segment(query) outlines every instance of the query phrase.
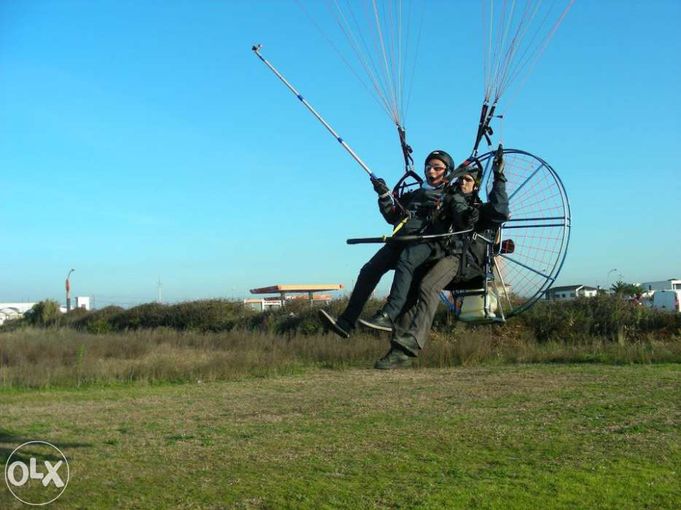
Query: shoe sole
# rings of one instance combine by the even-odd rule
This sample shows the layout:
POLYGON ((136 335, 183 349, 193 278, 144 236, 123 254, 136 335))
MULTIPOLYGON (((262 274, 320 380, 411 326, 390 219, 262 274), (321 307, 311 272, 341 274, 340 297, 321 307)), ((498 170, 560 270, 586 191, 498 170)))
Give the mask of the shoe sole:
POLYGON ((360 318, 359 323, 362 325, 368 328, 382 331, 391 332, 393 331, 393 329, 388 327, 376 325, 365 320, 361 319, 360 318))
POLYGON ((325 310, 320 309, 319 314, 323 320, 331 330, 342 338, 347 339, 350 337, 349 333, 338 326, 334 318, 324 311, 325 310))

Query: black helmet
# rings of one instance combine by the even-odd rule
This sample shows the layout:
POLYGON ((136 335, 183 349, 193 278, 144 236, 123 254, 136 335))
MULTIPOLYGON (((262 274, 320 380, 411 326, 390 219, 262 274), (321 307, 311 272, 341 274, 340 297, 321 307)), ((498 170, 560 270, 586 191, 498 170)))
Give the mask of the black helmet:
POLYGON ((447 152, 440 150, 433 150, 426 158, 424 164, 433 159, 437 159, 446 165, 448 171, 454 168, 455 166, 454 162, 451 156, 447 152))
MULTIPOLYGON (((454 170, 455 164, 451 156, 447 152, 440 150, 433 150, 426 158, 424 164, 428 164, 429 160, 436 159, 442 162, 446 167, 444 175, 445 182, 450 180, 446 177, 454 170)), ((429 181, 427 171, 425 174, 427 182, 429 181)))
POLYGON ((474 178, 475 182, 476 188, 479 188, 481 176, 482 176, 482 169, 479 162, 475 159, 472 161, 466 160, 449 174, 447 177, 447 181, 451 182, 455 179, 457 179, 466 174, 470 175, 474 178))

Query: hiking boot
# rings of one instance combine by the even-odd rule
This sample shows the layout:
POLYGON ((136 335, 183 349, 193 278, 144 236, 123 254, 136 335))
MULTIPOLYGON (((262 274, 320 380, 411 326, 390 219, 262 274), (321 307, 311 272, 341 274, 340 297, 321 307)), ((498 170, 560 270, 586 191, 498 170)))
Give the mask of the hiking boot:
POLYGON ((404 351, 396 347, 392 347, 388 353, 383 357, 375 362, 374 368, 383 370, 409 367, 412 362, 412 357, 408 356, 404 351))
POLYGON ((319 315, 323 324, 327 326, 331 330, 342 338, 346 339, 350 337, 350 332, 352 328, 341 318, 337 320, 334 318, 324 310, 320 308, 319 315))
POLYGON ((393 323, 389 316, 380 310, 369 319, 360 319, 360 323, 366 327, 374 329, 383 331, 392 332, 393 328, 393 323))

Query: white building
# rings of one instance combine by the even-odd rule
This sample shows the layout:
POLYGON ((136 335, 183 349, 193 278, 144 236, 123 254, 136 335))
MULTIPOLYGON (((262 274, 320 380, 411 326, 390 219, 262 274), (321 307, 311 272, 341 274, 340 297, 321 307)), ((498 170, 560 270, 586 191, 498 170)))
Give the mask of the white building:
POLYGON ((23 317, 24 313, 33 308, 36 303, 0 303, 0 326, 6 321, 16 319, 23 317))
POLYGON ((320 295, 314 295, 311 302, 307 296, 285 296, 283 302, 281 297, 249 298, 244 299, 243 302, 247 307, 259 312, 281 308, 285 303, 302 300, 306 300, 312 304, 326 304, 331 301, 332 297, 331 295, 322 294, 320 295))
POLYGON ((78 296, 76 297, 75 298, 75 308, 82 308, 89 311, 91 308, 91 302, 90 297, 84 296, 78 296))
POLYGON ((681 290, 681 279, 670 279, 666 280, 660 281, 645 282, 641 283, 640 286, 644 293, 648 293, 652 294, 654 291, 661 290, 681 290))
POLYGON ((243 300, 243 302, 247 307, 259 312, 281 307, 283 302, 278 298, 248 298, 243 300))
POLYGON ((551 287, 546 293, 546 300, 568 300, 575 299, 578 297, 595 297, 598 292, 597 288, 584 285, 573 285, 569 286, 551 287))

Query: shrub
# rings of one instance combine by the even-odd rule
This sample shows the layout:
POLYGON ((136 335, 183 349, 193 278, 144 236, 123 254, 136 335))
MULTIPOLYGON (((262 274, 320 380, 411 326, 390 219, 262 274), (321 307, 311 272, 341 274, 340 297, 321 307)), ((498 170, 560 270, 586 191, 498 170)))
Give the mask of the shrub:
POLYGON ((671 314, 649 308, 614 296, 600 295, 592 298, 581 298, 564 302, 541 302, 520 316, 524 324, 530 327, 538 341, 547 341, 551 340, 568 341, 593 336, 621 342, 628 340, 641 340, 648 334, 653 332, 667 336, 679 334, 681 330, 681 317, 677 314, 671 314))
POLYGON ((59 322, 61 313, 59 303, 53 300, 45 300, 39 302, 33 306, 33 308, 24 314, 24 318, 27 323, 34 326, 48 327, 57 325, 59 322))
POLYGON ((87 316, 90 313, 84 308, 75 308, 60 316, 59 324, 63 326, 70 326, 80 320, 87 316))
MULTIPOLYGON (((291 300, 283 307, 252 315, 237 322, 236 327, 241 329, 286 335, 290 338, 293 334, 300 334, 304 336, 316 335, 324 331, 324 327, 318 315, 319 305, 311 306, 307 300, 291 300)), ((347 306, 347 298, 337 299, 324 305, 324 309, 337 318, 347 306)), ((365 307, 363 315, 370 316, 381 306, 382 301, 370 298, 365 307)))
POLYGON ((179 330, 220 331, 228 331, 234 328, 237 322, 256 313, 239 302, 226 300, 204 300, 198 301, 186 302, 171 306, 168 311, 170 320, 166 326, 179 330))
MULTIPOLYGON (((27 324, 41 327, 61 325, 97 334, 129 330, 164 328, 180 331, 220 332, 234 329, 268 334, 313 336, 324 331, 324 326, 318 317, 318 306, 311 307, 306 300, 288 302, 285 307, 258 313, 244 306, 242 302, 225 300, 204 300, 167 305, 151 302, 126 310, 119 307, 109 307, 91 312, 75 310, 59 318, 57 303, 45 301, 38 304, 25 320, 3 327, 4 332, 27 324)), ((507 338, 533 338, 539 341, 579 342, 592 338, 623 342, 644 340, 652 333, 658 338, 667 338, 681 335, 681 315, 654 310, 613 296, 602 295, 592 298, 583 298, 566 302, 541 302, 500 328, 487 328, 496 336, 507 338)), ((432 329, 442 332, 452 331, 457 322, 444 306, 439 306, 432 329)), ((337 317, 347 305, 347 299, 332 301, 323 307, 337 317)), ((378 300, 370 300, 364 310, 364 316, 370 316, 382 303, 378 300)), ((461 328, 468 328, 460 323, 461 328)))
POLYGON ((319 318, 317 308, 312 308, 308 307, 298 313, 290 311, 277 322, 276 333, 281 334, 292 335, 298 333, 307 336, 322 332, 323 327, 319 318))
POLYGON ((106 333, 113 330, 112 319, 116 316, 124 312, 123 308, 116 306, 109 306, 104 308, 86 313, 69 324, 76 329, 88 331, 90 333, 99 334, 106 333))
POLYGON ((74 327, 94 333, 103 333, 111 331, 163 328, 169 328, 177 330, 226 331, 230 330, 238 323, 256 313, 246 308, 240 302, 224 300, 203 300, 169 305, 154 303, 143 304, 126 310, 118 307, 108 307, 88 314, 69 323, 74 327))
POLYGON ((167 310, 169 306, 158 303, 149 303, 140 305, 124 311, 114 316, 110 320, 113 330, 140 329, 150 329, 165 326, 169 320, 167 310))

